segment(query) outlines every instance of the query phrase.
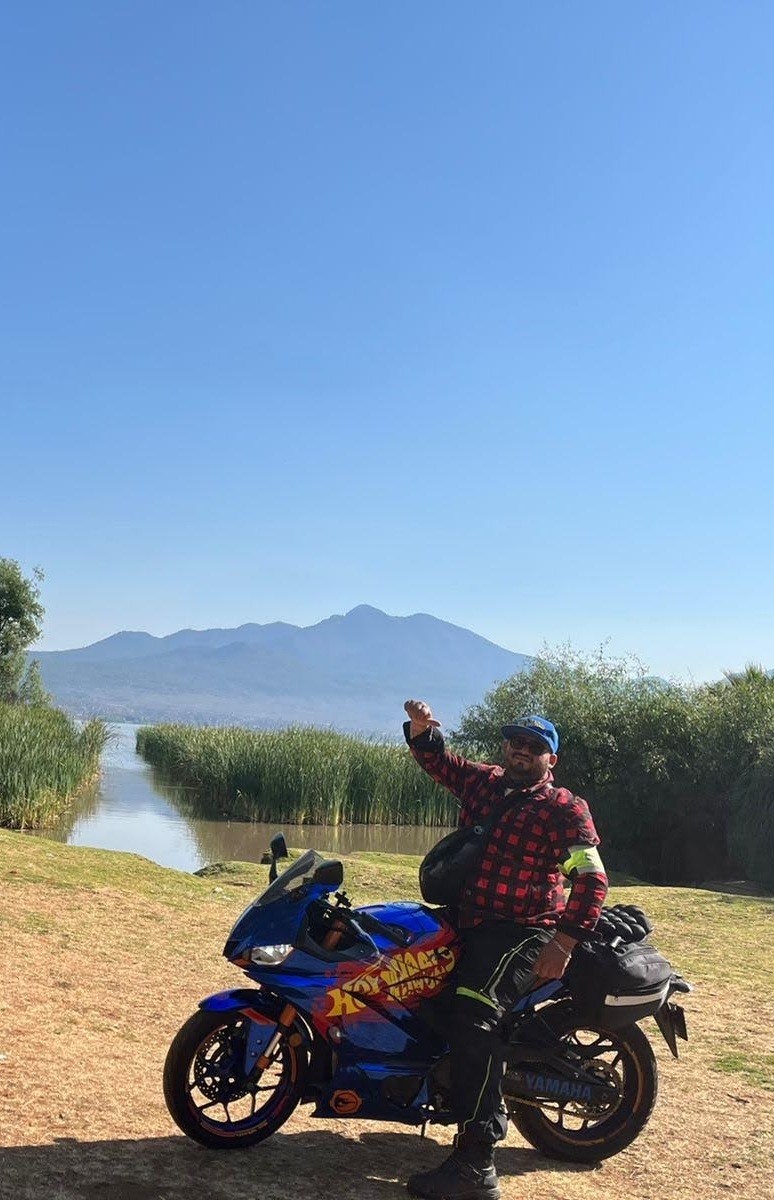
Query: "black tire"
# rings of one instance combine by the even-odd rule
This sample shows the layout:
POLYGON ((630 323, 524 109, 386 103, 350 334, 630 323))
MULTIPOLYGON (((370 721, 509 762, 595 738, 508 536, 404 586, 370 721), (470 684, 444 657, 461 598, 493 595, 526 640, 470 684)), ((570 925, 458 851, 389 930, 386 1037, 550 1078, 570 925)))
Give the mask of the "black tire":
MULTIPOLYGON (((656 1062, 647 1036, 635 1024, 613 1031, 600 1024, 579 1019, 570 1009, 563 1006, 551 1014, 550 1023, 555 1033, 574 1047, 583 1046, 587 1059, 587 1068, 599 1064, 600 1075, 618 1083, 619 1099, 612 1109, 596 1110, 577 1101, 557 1101, 540 1107, 504 1096, 509 1114, 520 1134, 534 1147, 550 1158, 583 1163, 596 1162, 619 1153, 633 1142, 649 1120, 657 1097, 658 1079, 656 1062)), ((508 1058, 515 1057, 515 1047, 508 1058)))
POLYGON ((244 1071, 244 1046, 250 1019, 236 1010, 221 1012, 198 1010, 182 1027, 171 1044, 165 1063, 163 1081, 164 1095, 170 1115, 184 1133, 207 1147, 221 1149, 239 1149, 254 1145, 266 1139, 284 1123, 295 1109, 302 1094, 308 1063, 307 1051, 294 1034, 282 1038, 266 1071, 255 1069, 246 1075, 244 1071))

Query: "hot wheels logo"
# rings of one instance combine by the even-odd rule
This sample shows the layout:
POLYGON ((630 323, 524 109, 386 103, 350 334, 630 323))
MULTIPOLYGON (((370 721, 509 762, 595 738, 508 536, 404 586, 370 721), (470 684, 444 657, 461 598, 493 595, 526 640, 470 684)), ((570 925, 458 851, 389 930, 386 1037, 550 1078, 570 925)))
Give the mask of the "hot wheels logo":
POLYGON ((326 993, 332 1004, 325 1015, 329 1017, 354 1014, 365 1007, 365 1003, 357 998, 357 994, 366 995, 387 994, 390 998, 400 1001, 412 996, 424 997, 431 995, 439 989, 456 964, 457 957, 452 947, 443 946, 415 952, 407 951, 394 954, 387 960, 369 967, 360 975, 342 987, 333 988, 326 993))

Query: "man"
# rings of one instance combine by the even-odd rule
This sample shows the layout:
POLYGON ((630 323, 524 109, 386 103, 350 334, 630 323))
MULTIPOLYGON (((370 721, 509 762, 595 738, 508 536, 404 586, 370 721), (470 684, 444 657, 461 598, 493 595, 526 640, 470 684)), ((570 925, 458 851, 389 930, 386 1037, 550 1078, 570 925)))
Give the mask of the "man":
POLYGON ((500 1193, 493 1161, 493 1146, 505 1136, 507 1124, 501 1092, 505 1045, 500 1032, 501 1019, 519 997, 539 984, 562 977, 575 944, 594 928, 607 892, 607 877, 596 846, 600 843, 586 802, 552 783, 560 738, 552 722, 541 716, 525 716, 502 728, 504 767, 471 762, 446 751, 439 723, 426 703, 410 699, 404 706, 409 718, 403 729, 412 755, 426 772, 461 801, 460 826, 472 826, 499 812, 481 861, 462 887, 458 921, 463 953, 452 983, 455 988, 450 1040, 452 1087, 458 1125, 453 1154, 435 1170, 414 1175, 408 1181, 409 1194, 432 1200, 498 1200, 500 1193), (562 875, 573 883, 568 899, 564 894, 562 875))

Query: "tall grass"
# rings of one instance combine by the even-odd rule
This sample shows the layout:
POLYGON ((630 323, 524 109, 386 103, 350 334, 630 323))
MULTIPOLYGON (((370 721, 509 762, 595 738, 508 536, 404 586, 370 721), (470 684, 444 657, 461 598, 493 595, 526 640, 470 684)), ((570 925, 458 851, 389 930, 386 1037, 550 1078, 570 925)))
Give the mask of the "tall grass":
POLYGON ((60 710, 44 706, 0 704, 0 826, 16 829, 39 828, 53 823, 65 809, 72 795, 98 772, 100 755, 109 733, 102 721, 92 720, 80 729, 70 717, 60 710))
POLYGON ((447 791, 432 782, 412 759, 405 747, 313 728, 295 727, 280 731, 253 731, 237 728, 203 728, 172 724, 142 728, 137 735, 137 751, 176 782, 192 786, 226 808, 235 819, 302 824, 369 824, 456 825, 458 807, 447 791))

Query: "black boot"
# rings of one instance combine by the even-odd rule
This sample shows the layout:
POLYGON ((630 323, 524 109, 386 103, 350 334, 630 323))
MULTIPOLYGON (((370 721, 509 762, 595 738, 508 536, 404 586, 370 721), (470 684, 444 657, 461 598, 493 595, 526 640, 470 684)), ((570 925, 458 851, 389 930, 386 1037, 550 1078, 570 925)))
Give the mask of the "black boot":
POLYGON ((407 1189, 410 1195, 425 1200, 499 1200, 500 1192, 491 1150, 482 1150, 476 1153, 456 1149, 437 1169, 412 1175, 407 1182, 407 1189))

